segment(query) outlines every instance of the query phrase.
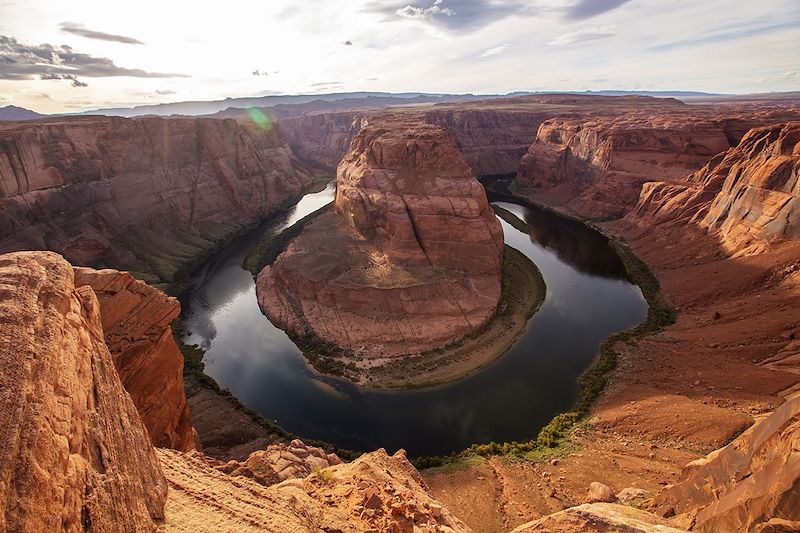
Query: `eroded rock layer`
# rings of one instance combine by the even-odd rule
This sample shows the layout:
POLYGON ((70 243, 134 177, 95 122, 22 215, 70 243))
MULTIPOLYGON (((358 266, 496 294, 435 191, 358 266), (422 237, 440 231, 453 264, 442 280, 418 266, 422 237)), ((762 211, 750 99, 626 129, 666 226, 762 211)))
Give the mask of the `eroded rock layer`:
POLYGON ((232 120, 92 117, 79 117, 20 123, 6 123, 0 126, 0 251, 47 249, 59 252, 76 265, 108 267, 152 273, 169 282, 186 263, 213 248, 219 241, 271 214, 310 182, 309 174, 297 164, 290 149, 273 132, 245 127, 232 120))
POLYGON ((89 286, 76 287, 72 267, 57 254, 45 252, 25 252, 0 255, 0 406, 0 506, 0 531, 150 531, 162 519, 167 489, 151 441, 132 401, 123 388, 104 340, 98 300, 89 286))
POLYGON ((636 204, 643 184, 655 177, 667 183, 675 181, 700 168, 716 155, 737 144, 747 129, 799 115, 791 111, 737 111, 732 109, 693 109, 686 106, 679 112, 672 108, 619 112, 611 115, 600 112, 584 112, 571 117, 554 118, 542 123, 535 140, 522 160, 516 181, 518 187, 535 189, 547 203, 567 205, 570 210, 582 216, 605 218, 616 218, 624 215, 636 204))
POLYGON ((638 224, 693 222, 719 236, 726 251, 735 255, 763 251, 770 242, 800 239, 800 121, 757 128, 748 132, 737 146, 715 157, 704 167, 684 180, 675 183, 655 182, 645 183, 637 206, 628 218, 638 224))
POLYGON ((98 297, 105 339, 124 387, 131 396, 150 435, 154 445, 186 451, 196 447, 196 438, 184 389, 183 376, 183 356, 175 342, 170 324, 180 314, 180 303, 175 299, 124 272, 75 267, 75 282, 77 286, 89 285, 98 297))
POLYGON ((459 338, 480 327, 492 316, 499 300, 503 239, 501 226, 492 213, 483 190, 439 127, 400 117, 372 118, 360 131, 338 169, 335 211, 316 218, 273 264, 258 275, 257 290, 260 305, 271 321, 300 337, 314 335, 354 353, 372 356, 394 356, 423 352, 459 338))

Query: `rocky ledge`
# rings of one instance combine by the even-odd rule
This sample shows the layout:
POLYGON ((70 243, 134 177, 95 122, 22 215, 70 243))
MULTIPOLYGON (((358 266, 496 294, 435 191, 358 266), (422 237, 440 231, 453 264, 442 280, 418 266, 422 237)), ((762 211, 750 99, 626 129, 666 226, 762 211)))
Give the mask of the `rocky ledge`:
POLYGON ((354 357, 377 364, 390 359, 435 349, 477 330, 494 315, 501 293, 501 270, 503 254, 503 232, 490 207, 484 191, 441 128, 415 120, 386 116, 370 119, 360 131, 338 169, 335 211, 325 212, 308 225, 273 264, 263 269, 257 277, 257 294, 262 309, 272 321, 298 338, 315 338, 334 345, 354 357))

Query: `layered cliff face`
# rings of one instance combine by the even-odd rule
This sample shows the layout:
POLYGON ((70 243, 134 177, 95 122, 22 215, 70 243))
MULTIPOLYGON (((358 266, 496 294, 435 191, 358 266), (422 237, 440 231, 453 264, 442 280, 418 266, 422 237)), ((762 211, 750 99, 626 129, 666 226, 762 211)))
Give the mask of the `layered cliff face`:
POLYGON ((57 251, 77 265, 119 268, 156 274, 160 281, 172 281, 181 268, 216 245, 219 241, 273 213, 311 181, 308 173, 296 162, 290 149, 274 133, 238 125, 234 120, 89 117, 0 125, 0 250, 45 249, 57 251))
POLYGON ((800 239, 800 184, 800 122, 789 122, 750 130, 737 146, 714 158, 702 169, 677 183, 652 182, 644 184, 640 199, 628 219, 638 224, 684 223, 691 222, 719 236, 723 247, 730 255, 741 255, 763 251, 773 242, 800 239))
POLYGON ((440 126, 444 129, 455 148, 460 152, 476 176, 483 176, 513 174, 517 172, 522 157, 527 151, 534 139, 541 123, 552 116, 553 112, 506 109, 455 109, 453 110, 436 110, 425 113, 426 122, 440 126))
POLYGON ((637 204, 643 183, 658 179, 666 184, 681 180, 686 175, 699 169, 716 155, 737 144, 749 129, 782 120, 799 118, 798 112, 791 110, 768 111, 730 108, 685 108, 681 110, 657 107, 635 110, 616 110, 614 114, 589 110, 548 120, 541 125, 535 141, 522 159, 515 183, 518 188, 533 190, 545 203, 563 206, 582 216, 597 218, 620 218, 637 204))
POLYGON ((349 111, 340 113, 325 113, 292 118, 282 119, 276 124, 276 129, 298 157, 313 162, 332 168, 336 168, 339 162, 348 149, 353 138, 361 128, 363 113, 349 111))
POLYGON ((800 396, 796 396, 779 407, 776 411, 754 425, 728 445, 686 466, 679 483, 666 489, 655 498, 653 504, 658 513, 668 516, 675 516, 674 521, 694 530, 706 532, 725 531, 782 531, 780 524, 794 523, 794 527, 800 526, 800 450, 797 445, 800 440, 800 396), (771 524, 779 527, 770 528, 771 524))
POLYGON ((628 116, 607 116, 572 119, 552 119, 541 125, 536 140, 522 160, 516 182, 518 186, 534 188, 563 201, 576 212, 593 217, 619 217, 637 202, 642 183, 657 175, 667 180, 676 179, 698 168, 714 155, 728 148, 728 141, 722 129, 710 121, 679 121, 632 114, 628 116))
POLYGON ((149 437, 134 404, 120 383, 112 358, 104 342, 99 304, 90 286, 76 287, 72 266, 56 254, 43 252, 0 255, 0 368, 0 394, 3 407, 0 419, 0 501, 4 510, 0 513, 0 528, 4 531, 150 531, 162 517, 168 489, 149 437))
POLYGON ((183 383, 183 356, 174 340, 170 324, 180 314, 180 306, 177 300, 123 272, 108 269, 98 270, 77 267, 75 271, 75 285, 89 285, 97 295, 105 339, 124 387, 130 395, 148 431, 155 446, 172 448, 185 451, 196 448, 197 444, 183 383))
POLYGON ((258 302, 271 321, 299 337, 315 336, 366 358, 392 357, 423 352, 453 341, 482 326, 493 314, 500 296, 500 273, 503 245, 502 229, 491 211, 482 188, 440 128, 413 120, 392 116, 370 119, 353 141, 350 151, 340 164, 337 175, 336 212, 325 213, 309 224, 278 259, 259 274, 257 281, 258 302))

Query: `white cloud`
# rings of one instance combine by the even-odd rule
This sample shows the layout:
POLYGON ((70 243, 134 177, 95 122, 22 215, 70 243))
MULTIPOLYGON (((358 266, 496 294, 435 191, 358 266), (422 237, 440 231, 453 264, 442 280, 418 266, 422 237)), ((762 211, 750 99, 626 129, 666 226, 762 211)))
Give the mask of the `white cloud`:
POLYGON ((602 39, 606 39, 614 36, 615 34, 610 31, 610 27, 604 26, 606 27, 599 27, 587 28, 563 34, 547 43, 552 46, 561 46, 602 39))
POLYGON ((444 0, 436 0, 430 7, 426 8, 419 7, 417 6, 407 5, 401 8, 397 9, 396 14, 404 18, 419 19, 429 19, 436 15, 440 15, 451 16, 455 14, 453 10, 443 5, 444 0))
POLYGON ((510 47, 510 44, 505 44, 485 50, 480 56, 482 58, 494 56, 500 54, 510 47))

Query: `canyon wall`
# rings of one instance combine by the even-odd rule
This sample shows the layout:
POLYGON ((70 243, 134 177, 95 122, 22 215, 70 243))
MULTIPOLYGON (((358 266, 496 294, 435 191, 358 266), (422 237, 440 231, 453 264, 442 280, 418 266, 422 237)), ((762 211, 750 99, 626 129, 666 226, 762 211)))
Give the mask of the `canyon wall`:
POLYGON ((180 313, 180 303, 175 299, 124 272, 75 267, 75 286, 88 285, 93 289, 99 301, 101 319, 106 342, 123 385, 131 397, 150 435, 154 445, 186 451, 197 447, 197 437, 194 431, 183 383, 183 356, 175 342, 170 324, 180 313))
POLYGON ((522 159, 515 183, 518 188, 530 190, 546 203, 563 206, 579 215, 594 218, 620 218, 636 205, 643 184, 656 178, 667 183, 680 180, 686 175, 699 169, 716 155, 735 145, 750 128, 793 117, 800 117, 796 111, 761 111, 729 109, 693 108, 687 107, 678 113, 673 109, 655 109, 618 112, 611 115, 588 110, 571 117, 559 117, 545 121, 539 129, 535 141, 522 159))
POLYGON ((500 296, 500 274, 503 246, 502 229, 489 206, 484 191, 440 127, 407 118, 389 116, 370 118, 352 142, 351 150, 338 166, 335 213, 327 212, 310 223, 277 260, 258 275, 257 290, 260 305, 272 322, 300 337, 315 336, 360 356, 387 357, 423 352, 455 340, 480 327, 493 315, 500 296))
POLYGON ((119 380, 112 358, 104 342, 99 304, 90 286, 76 287, 72 267, 57 254, 45 252, 23 252, 0 256, 0 366, 0 396, 3 407, 0 419, 0 506, 0 531, 151 531, 163 517, 167 486, 145 428, 134 405, 119 380))
POLYGON ((644 184, 639 201, 627 219, 639 225, 691 222, 718 236, 727 254, 738 255, 762 251, 772 242, 800 239, 800 183, 800 121, 751 129, 737 146, 713 158, 706 166, 679 182, 651 182, 644 184))
POLYGON ((485 176, 511 174, 517 173, 521 159, 534 139, 541 123, 552 115, 552 111, 531 111, 511 109, 466 109, 443 109, 426 112, 424 116, 426 122, 442 127, 450 139, 453 145, 461 154, 476 176, 485 176))
POLYGON ((312 179, 274 132, 242 126, 231 120, 150 117, 134 119, 106 117, 77 117, 21 123, 5 123, 0 126, 0 251, 46 249, 59 252, 74 264, 145 272, 156 276, 153 281, 172 281, 186 264, 212 249, 220 241, 270 215, 301 191, 312 179))
MULTIPOLYGON (((552 116, 553 112, 507 109, 453 108, 433 106, 429 111, 402 110, 403 115, 439 126, 444 130, 454 146, 477 176, 499 175, 516 173, 520 160, 535 137, 539 125, 547 118, 552 116)), ((276 128, 298 157, 332 168, 336 167, 349 148, 352 141, 366 118, 378 114, 374 111, 365 110, 360 112, 328 113, 278 120, 276 128)))

